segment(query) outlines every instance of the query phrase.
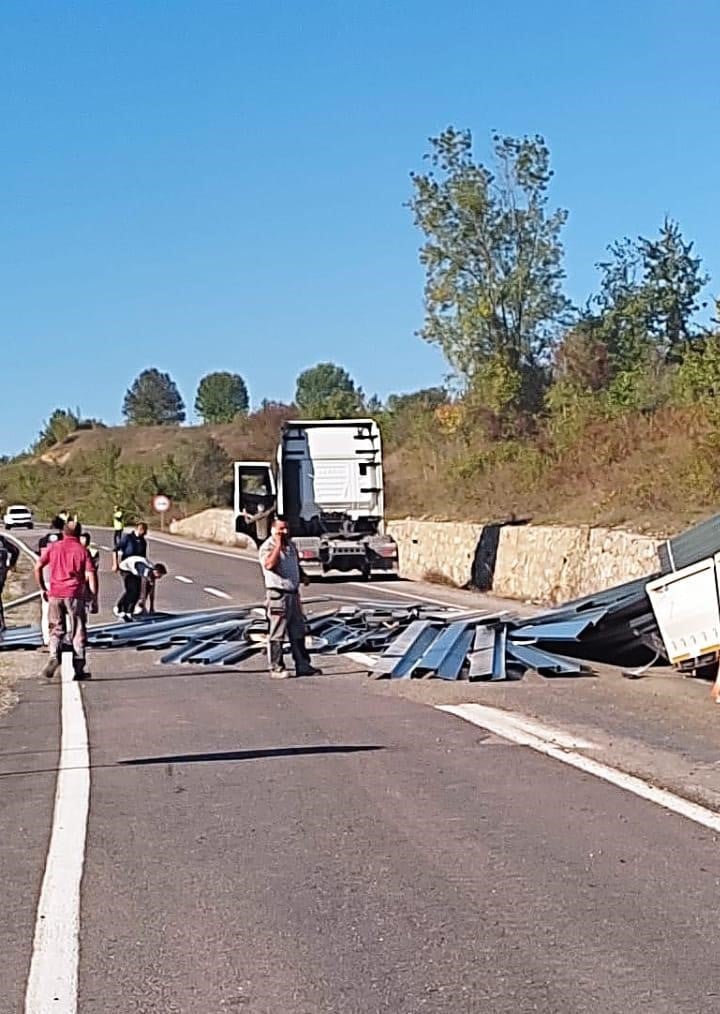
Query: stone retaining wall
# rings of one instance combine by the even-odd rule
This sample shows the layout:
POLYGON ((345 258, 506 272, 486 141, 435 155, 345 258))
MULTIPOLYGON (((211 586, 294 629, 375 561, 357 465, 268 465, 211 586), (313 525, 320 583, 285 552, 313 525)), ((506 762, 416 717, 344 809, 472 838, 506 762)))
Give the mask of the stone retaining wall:
MULTIPOLYGON (((401 575, 414 580, 445 580, 461 587, 471 585, 499 596, 543 603, 555 603, 595 592, 629 580, 651 574, 658 569, 656 551, 661 541, 621 530, 588 527, 513 525, 500 526, 469 523, 406 520, 388 522, 387 531, 398 542, 401 575)), ((209 509, 191 517, 170 523, 170 531, 176 534, 228 545, 247 546, 249 539, 235 534, 233 511, 228 509, 209 509)))
POLYGON ((246 536, 237 534, 235 530, 234 514, 233 510, 224 508, 212 508, 180 520, 175 520, 170 523, 169 528, 170 532, 181 536, 233 546, 246 547, 250 541, 246 536))
POLYGON ((408 519, 388 523, 388 531, 398 542, 402 575, 415 580, 440 576, 458 585, 472 585, 500 596, 546 603, 555 603, 595 592, 629 580, 651 574, 658 569, 657 550, 660 540, 623 531, 603 528, 523 525, 489 526, 467 523, 416 521, 408 519))

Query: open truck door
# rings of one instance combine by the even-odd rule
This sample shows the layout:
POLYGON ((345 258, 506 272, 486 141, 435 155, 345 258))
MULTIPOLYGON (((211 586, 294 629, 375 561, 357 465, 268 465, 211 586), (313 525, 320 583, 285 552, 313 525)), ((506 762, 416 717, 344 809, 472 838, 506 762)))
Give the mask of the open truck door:
POLYGON ((234 507, 236 532, 247 535, 253 539, 258 545, 269 536, 271 524, 277 509, 277 496, 275 479, 270 462, 234 462, 234 507))

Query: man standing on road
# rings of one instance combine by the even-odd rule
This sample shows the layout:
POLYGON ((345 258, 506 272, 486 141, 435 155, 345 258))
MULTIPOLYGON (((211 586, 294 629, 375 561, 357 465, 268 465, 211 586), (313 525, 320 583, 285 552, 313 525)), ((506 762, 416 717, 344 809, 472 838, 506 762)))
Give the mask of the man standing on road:
POLYGON ((132 530, 122 535, 115 546, 115 551, 113 557, 113 570, 118 572, 122 558, 127 558, 133 556, 147 557, 147 525, 143 522, 138 522, 132 530))
POLYGON ((96 581, 96 589, 93 596, 88 589, 87 604, 88 611, 93 614, 99 613, 99 582, 100 560, 100 550, 92 541, 91 535, 88 531, 83 531, 80 536, 80 540, 83 546, 87 549, 95 569, 96 581))
POLYGON ((60 652, 65 635, 72 642, 75 679, 82 679, 90 675, 85 671, 86 623, 86 603, 88 595, 95 596, 97 592, 95 569, 90 555, 80 541, 81 528, 77 521, 69 521, 65 526, 62 539, 47 546, 42 552, 34 568, 35 579, 44 597, 48 597, 50 629, 49 658, 43 670, 43 675, 51 679, 60 664, 60 652), (49 567, 49 588, 45 584, 44 573, 45 567, 49 567))
POLYGON ((2 602, 2 596, 7 578, 9 572, 13 570, 17 563, 19 555, 19 548, 9 539, 0 535, 0 635, 5 629, 5 621, 4 610, 2 602))
MULTIPOLYGON (((64 526, 65 523, 59 513, 52 520, 50 526, 50 531, 41 537, 38 543, 37 553, 40 555, 46 547, 62 539, 64 526)), ((43 596, 41 599, 41 629, 43 644, 48 647, 50 638, 49 605, 47 599, 43 596)))
POLYGON ((116 551, 118 547, 123 534, 124 526, 124 513, 121 507, 115 504, 113 511, 112 519, 113 537, 113 547, 116 551))
POLYGON ((270 674, 273 678, 283 679, 290 675, 284 665, 283 650, 286 635, 289 641, 297 677, 320 674, 321 670, 313 667, 305 643, 306 629, 299 591, 300 582, 309 583, 300 566, 297 550, 290 540, 287 522, 280 517, 273 521, 270 537, 259 547, 259 555, 266 591, 266 611, 269 625, 268 642, 268 655, 270 674))

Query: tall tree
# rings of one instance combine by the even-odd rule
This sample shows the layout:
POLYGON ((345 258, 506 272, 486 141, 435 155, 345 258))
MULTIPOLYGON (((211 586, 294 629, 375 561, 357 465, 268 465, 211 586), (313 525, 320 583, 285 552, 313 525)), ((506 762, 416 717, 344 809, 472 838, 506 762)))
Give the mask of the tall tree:
POLYGON ((411 174, 414 192, 409 203, 416 224, 427 237, 419 257, 425 269, 425 320, 420 336, 438 345, 461 379, 469 384, 492 360, 502 359, 513 371, 544 362, 560 326, 569 320, 570 305, 562 290, 564 275, 560 234, 568 213, 548 208, 548 188, 552 175, 549 150, 542 137, 493 137, 495 171, 473 160, 471 132, 450 127, 430 141, 429 172, 411 174))
POLYGON ((646 283, 652 292, 654 308, 652 323, 655 334, 668 354, 678 353, 684 344, 694 336, 694 316, 702 305, 699 300, 700 293, 709 280, 709 275, 702 271, 700 257, 693 256, 693 242, 684 240, 678 222, 665 218, 657 239, 651 240, 640 238, 639 243, 646 283))
POLYGON ((596 336, 606 344, 615 372, 626 372, 653 358, 677 358, 682 356, 683 346, 695 335, 694 317, 700 306, 699 296, 709 277, 701 269, 701 258, 693 256, 693 244, 684 240, 678 224, 666 218, 656 239, 624 239, 608 247, 609 258, 598 265, 601 275, 599 292, 592 299, 596 313, 596 336))
POLYGON ((307 369, 298 376, 296 383, 295 403, 300 411, 307 417, 321 419, 351 417, 364 411, 364 397, 362 391, 358 389, 347 371, 334 363, 326 362, 307 369))
POLYGON ((185 408, 177 386, 168 373, 161 372, 154 367, 141 372, 126 393, 122 411, 128 423, 132 425, 166 425, 179 424, 185 420, 185 408))
POLYGON ((247 386, 243 378, 238 374, 222 371, 211 373, 203 377, 199 383, 195 401, 195 410, 205 423, 230 423, 238 414, 246 415, 249 408, 249 398, 247 386))

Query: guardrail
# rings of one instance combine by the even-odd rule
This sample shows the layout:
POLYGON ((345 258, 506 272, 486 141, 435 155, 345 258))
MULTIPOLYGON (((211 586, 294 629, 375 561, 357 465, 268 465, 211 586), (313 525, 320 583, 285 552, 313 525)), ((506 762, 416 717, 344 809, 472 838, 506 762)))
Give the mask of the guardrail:
MULTIPOLYGON (((39 589, 3 604, 4 611, 7 611, 25 604, 40 597, 41 593, 39 589)), ((19 539, 6 531, 3 536, 19 548, 19 550, 31 559, 34 565, 38 558, 38 555, 19 539)))

